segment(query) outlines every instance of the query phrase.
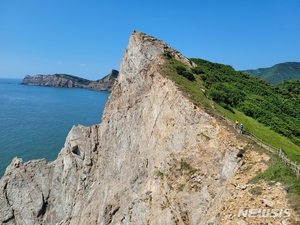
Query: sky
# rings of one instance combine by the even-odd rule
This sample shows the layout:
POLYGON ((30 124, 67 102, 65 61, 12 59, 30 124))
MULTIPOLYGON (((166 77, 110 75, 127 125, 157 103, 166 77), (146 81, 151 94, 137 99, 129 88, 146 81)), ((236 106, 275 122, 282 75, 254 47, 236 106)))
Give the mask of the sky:
POLYGON ((199 58, 219 63, 230 65, 237 70, 253 69, 270 67, 276 64, 286 62, 300 62, 300 0, 227 0, 184 0, 154 0, 150 1, 124 0, 105 1, 101 0, 0 0, 0 78, 22 78, 27 75, 64 73, 92 80, 97 80, 109 74, 112 69, 118 70, 132 30, 140 31, 162 40, 189 58, 199 58))

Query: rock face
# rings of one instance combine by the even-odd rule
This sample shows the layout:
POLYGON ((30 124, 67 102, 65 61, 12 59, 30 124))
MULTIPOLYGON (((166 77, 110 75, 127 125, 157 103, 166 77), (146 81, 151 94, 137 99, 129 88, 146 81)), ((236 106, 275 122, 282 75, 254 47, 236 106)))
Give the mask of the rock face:
POLYGON ((132 32, 120 66, 120 72, 105 108, 101 124, 89 127, 79 126, 73 127, 67 136, 65 144, 55 161, 48 163, 44 160, 36 160, 23 163, 21 159, 15 158, 7 169, 0 183, 0 223, 5 224, 113 224, 218 224, 222 205, 227 195, 226 188, 227 183, 239 166, 238 149, 233 143, 237 143, 235 136, 202 109, 194 105, 181 93, 173 82, 161 73, 165 58, 161 55, 166 51, 172 52, 177 59, 191 67, 189 60, 163 42, 139 32, 132 32))
POLYGON ((99 80, 93 81, 88 85, 87 89, 101 91, 112 91, 112 88, 115 81, 119 73, 117 70, 112 70, 108 75, 103 78, 99 80))
POLYGON ((112 89, 113 84, 118 75, 118 71, 116 70, 112 70, 110 74, 99 80, 93 81, 70 75, 65 74, 43 75, 37 75, 33 76, 27 75, 20 84, 28 85, 43 86, 55 87, 78 88, 84 88, 92 90, 101 91, 111 91, 112 89))

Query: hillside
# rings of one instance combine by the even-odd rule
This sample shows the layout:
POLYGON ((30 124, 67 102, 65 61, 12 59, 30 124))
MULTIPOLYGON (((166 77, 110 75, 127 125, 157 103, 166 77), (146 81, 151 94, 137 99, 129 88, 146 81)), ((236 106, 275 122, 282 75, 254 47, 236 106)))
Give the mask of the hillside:
POLYGON ((131 35, 120 65, 120 72, 116 80, 102 116, 101 124, 86 127, 81 125, 73 127, 66 138, 65 144, 55 161, 33 160, 26 163, 16 157, 8 167, 4 176, 0 181, 0 223, 5 224, 53 224, 66 225, 101 224, 105 225, 120 224, 139 225, 143 224, 190 225, 219 224, 292 224, 299 220, 298 212, 300 183, 285 165, 280 163, 275 156, 266 152, 246 135, 237 132, 231 121, 219 113, 220 108, 243 118, 249 118, 235 109, 239 102, 233 94, 243 95, 238 88, 232 89, 231 82, 244 82, 245 86, 249 80, 260 90, 270 85, 257 78, 233 70, 230 66, 215 64, 199 59, 186 59, 180 52, 154 37, 134 31, 131 35), (211 107, 211 98, 216 102, 215 108, 211 107), (220 99, 217 90, 226 95, 220 99), (282 177, 290 179, 282 181, 282 177))
POLYGON ((27 75, 20 84, 27 85, 44 86, 53 87, 76 88, 84 88, 92 90, 101 91, 111 91, 113 84, 115 80, 118 75, 118 71, 112 69, 111 73, 101 79, 94 81, 89 80, 71 75, 65 74, 43 75, 37 75, 33 76, 27 75))
MULTIPOLYGON (((283 85, 275 86, 270 84, 259 78, 253 77, 242 72, 236 71, 230 66, 216 63, 212 63, 208 61, 200 59, 190 59, 198 65, 191 70, 197 79, 193 84, 195 87, 198 86, 205 90, 205 96, 214 101, 224 108, 233 112, 237 110, 265 125, 269 127, 276 132, 281 134, 287 137, 299 146, 300 143, 300 116, 298 112, 300 111, 300 96, 296 94, 299 89, 296 85, 283 85)), ((191 97, 196 99, 203 94, 199 93, 196 93, 191 97)), ((185 82, 179 81, 182 85, 185 82)), ((285 83, 290 84, 291 82, 285 83)))
POLYGON ((287 63, 283 63, 277 64, 269 68, 261 68, 253 70, 246 70, 242 71, 245 72, 253 76, 261 78, 272 84, 276 84, 280 83, 285 80, 300 79, 300 62, 285 62, 287 63))
POLYGON ((275 86, 282 94, 283 95, 290 99, 291 98, 297 100, 299 103, 300 93, 300 80, 287 80, 275 86))

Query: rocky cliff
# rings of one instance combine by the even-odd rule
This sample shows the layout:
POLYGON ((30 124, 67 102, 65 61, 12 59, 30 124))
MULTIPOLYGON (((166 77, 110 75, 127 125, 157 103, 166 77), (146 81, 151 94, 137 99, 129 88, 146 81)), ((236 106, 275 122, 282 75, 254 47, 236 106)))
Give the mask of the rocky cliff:
POLYGON ((71 75, 64 74, 44 75, 39 75, 31 76, 29 75, 25 76, 21 84, 28 85, 42 86, 55 87, 78 88, 84 88, 92 90, 101 91, 111 91, 113 86, 114 82, 118 75, 118 71, 116 70, 112 70, 109 74, 101 79, 94 81, 92 81, 82 78, 71 75))
POLYGON ((112 88, 115 81, 119 73, 120 72, 116 70, 112 70, 108 75, 99 80, 94 81, 90 82, 88 86, 87 85, 87 89, 101 91, 112 91, 112 88))
POLYGON ((191 67, 190 62, 174 49, 157 39, 138 32, 132 32, 121 63, 119 74, 103 113, 102 123, 90 127, 74 126, 69 133, 64 146, 55 161, 49 163, 44 160, 36 160, 25 163, 16 157, 8 167, 0 183, 0 220, 2 224, 109 224, 178 224, 224 224, 222 208, 233 192, 229 192, 229 182, 241 164, 241 160, 236 154, 247 144, 236 140, 236 136, 224 125, 188 100, 178 89, 174 83, 162 73, 165 58, 161 55, 166 51, 171 52, 176 58, 191 67))

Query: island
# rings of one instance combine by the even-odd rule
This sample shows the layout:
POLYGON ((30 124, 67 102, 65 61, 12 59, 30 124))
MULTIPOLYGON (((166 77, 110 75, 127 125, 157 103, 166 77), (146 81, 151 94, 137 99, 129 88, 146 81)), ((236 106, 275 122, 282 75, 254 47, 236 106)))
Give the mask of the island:
POLYGON ((76 88, 83 88, 91 90, 100 91, 111 91, 114 83, 119 73, 117 70, 112 70, 110 73, 101 79, 93 81, 75 76, 66 74, 62 74, 44 75, 39 74, 34 76, 26 75, 21 83, 21 84, 26 85, 42 86, 53 87, 76 88))

